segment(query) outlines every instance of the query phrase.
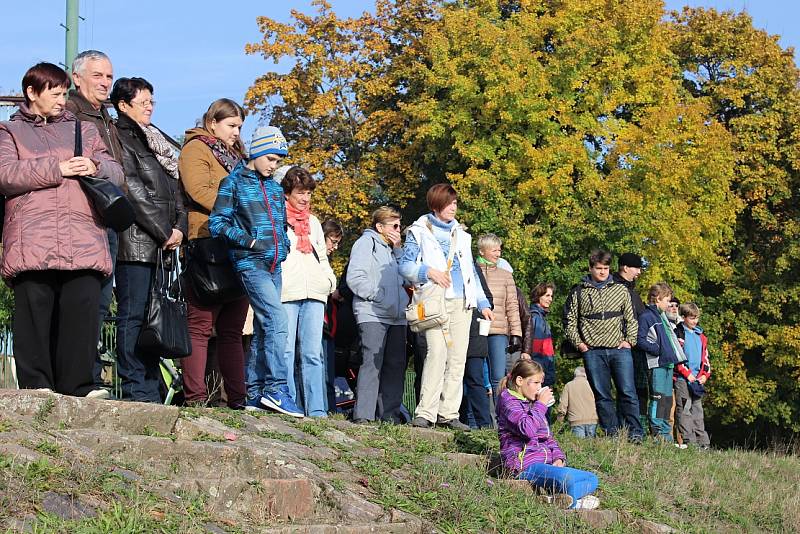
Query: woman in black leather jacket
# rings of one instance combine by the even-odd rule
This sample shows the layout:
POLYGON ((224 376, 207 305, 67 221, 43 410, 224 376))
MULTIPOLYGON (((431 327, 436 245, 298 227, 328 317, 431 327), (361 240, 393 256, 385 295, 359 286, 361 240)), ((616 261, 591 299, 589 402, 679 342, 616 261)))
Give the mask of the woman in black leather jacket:
POLYGON ((174 172, 165 138, 150 123, 154 105, 152 84, 141 78, 120 78, 114 84, 110 99, 118 113, 117 127, 122 148, 127 194, 136 214, 135 223, 127 230, 119 234, 119 247, 115 277, 118 308, 117 339, 117 360, 123 398, 138 401, 160 403, 159 378, 159 355, 144 353, 135 347, 145 316, 151 282, 154 274, 158 250, 171 251, 179 247, 187 230, 187 217, 177 176, 171 176, 168 170, 174 172))

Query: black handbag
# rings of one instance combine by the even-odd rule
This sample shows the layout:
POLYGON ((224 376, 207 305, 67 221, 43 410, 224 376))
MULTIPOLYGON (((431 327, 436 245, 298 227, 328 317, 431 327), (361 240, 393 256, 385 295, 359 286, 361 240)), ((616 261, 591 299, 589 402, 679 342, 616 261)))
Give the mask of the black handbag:
MULTIPOLYGON (((84 192, 105 225, 118 232, 122 232, 131 226, 135 220, 135 214, 131 204, 122 190, 108 180, 91 176, 78 176, 77 178, 84 192)), ((75 120, 75 141, 74 156, 82 156, 82 144, 81 121, 75 120)))
POLYGON ((202 238, 191 240, 186 249, 187 268, 184 272, 185 278, 192 291, 194 297, 199 304, 207 306, 226 303, 243 297, 245 293, 230 261, 228 245, 222 236, 213 238, 202 238))
POLYGON ((146 315, 137 340, 137 348, 150 354, 168 358, 179 358, 191 355, 191 342, 188 330, 187 304, 182 293, 181 283, 177 271, 177 254, 170 252, 166 254, 173 254, 171 265, 165 266, 164 253, 159 248, 155 272, 152 279, 146 315))

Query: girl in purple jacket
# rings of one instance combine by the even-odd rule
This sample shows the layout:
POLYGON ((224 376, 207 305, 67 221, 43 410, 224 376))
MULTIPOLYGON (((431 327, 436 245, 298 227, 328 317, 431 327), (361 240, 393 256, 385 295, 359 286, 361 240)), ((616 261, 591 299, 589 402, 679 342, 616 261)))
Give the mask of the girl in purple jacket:
POLYGON ((542 387, 545 372, 538 363, 528 360, 518 360, 509 375, 501 381, 497 410, 497 420, 500 445, 500 453, 504 466, 520 479, 528 480, 535 486, 555 495, 554 499, 564 503, 570 508, 593 509, 599 505, 599 499, 590 494, 598 487, 598 479, 593 473, 566 467, 566 458, 550 431, 546 416, 548 406, 553 400, 553 394, 549 387, 542 387))

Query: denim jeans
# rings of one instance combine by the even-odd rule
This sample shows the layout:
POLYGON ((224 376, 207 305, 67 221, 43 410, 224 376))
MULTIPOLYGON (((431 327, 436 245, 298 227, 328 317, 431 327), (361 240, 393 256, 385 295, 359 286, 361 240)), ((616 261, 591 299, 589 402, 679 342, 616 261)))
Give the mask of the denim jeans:
POLYGON ((155 268, 154 263, 136 262, 119 262, 115 273, 118 308, 117 337, 117 357, 118 371, 121 381, 123 399, 145 402, 161 403, 160 382, 159 355, 142 352, 136 346, 146 312, 151 281, 155 268))
POLYGON ((593 391, 600 424, 606 434, 612 436, 616 435, 621 425, 617 415, 617 404, 619 408, 623 420, 622 424, 627 427, 630 437, 639 438, 643 437, 643 431, 639 416, 639 405, 634 380, 632 355, 630 349, 592 349, 585 353, 583 357, 588 379, 593 391), (617 401, 616 406, 612 393, 612 378, 617 391, 617 401))
POLYGON ((508 336, 500 334, 488 335, 488 350, 489 352, 488 359, 490 382, 495 400, 499 393, 498 389, 500 380, 507 374, 506 365, 507 360, 506 353, 508 345, 508 336))
MULTIPOLYGON (((114 278, 114 272, 116 268, 116 260, 118 249, 118 236, 116 231, 107 227, 107 237, 109 245, 109 250, 112 262, 112 274, 104 278, 101 283, 101 291, 98 318, 99 322, 97 345, 99 347, 101 342, 104 323, 110 309, 113 294, 114 278)), ((99 351, 97 350, 93 367, 93 373, 94 383, 96 387, 105 387, 102 377, 102 372, 104 364, 100 357, 99 351)))
POLYGON ((531 355, 531 359, 541 365, 544 371, 544 379, 542 385, 545 386, 552 387, 555 383, 556 374, 555 365, 555 356, 543 356, 538 354, 531 355))
POLYGON ((272 273, 262 270, 249 270, 238 273, 249 299, 253 312, 253 334, 249 351, 245 359, 245 379, 248 399, 257 399, 260 395, 286 390, 290 369, 285 359, 285 353, 287 334, 287 316, 280 299, 282 282, 281 272, 277 270, 272 273))
POLYGON ((489 400, 486 387, 484 383, 484 362, 487 358, 473 358, 466 359, 464 377, 465 395, 462 401, 460 420, 464 423, 479 428, 492 428, 493 424, 490 411, 489 400))
MULTIPOLYGON (((283 302, 288 320, 288 332, 285 348, 284 360, 289 369, 294 369, 295 355, 295 342, 299 338, 300 352, 300 366, 302 379, 302 396, 305 413, 309 416, 322 417, 326 416, 325 406, 326 402, 325 369, 322 352, 322 338, 325 303, 314 299, 303 299, 305 300, 283 302)), ((289 372, 287 378, 289 392, 295 402, 299 401, 299 397, 293 373, 289 372)))
POLYGON ((551 493, 566 493, 574 499, 571 509, 575 507, 577 500, 595 491, 598 485, 597 476, 593 473, 568 467, 559 467, 543 463, 537 463, 531 465, 519 475, 519 479, 528 480, 533 485, 551 493))
POLYGON ((584 425, 576 425, 571 427, 571 430, 574 435, 580 438, 592 438, 596 436, 596 424, 586 424, 584 425))

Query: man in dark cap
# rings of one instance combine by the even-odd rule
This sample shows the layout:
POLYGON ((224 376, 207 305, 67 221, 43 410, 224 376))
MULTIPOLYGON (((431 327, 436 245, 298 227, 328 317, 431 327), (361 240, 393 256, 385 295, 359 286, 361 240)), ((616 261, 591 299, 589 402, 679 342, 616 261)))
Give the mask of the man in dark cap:
MULTIPOLYGON (((643 257, 627 251, 618 258, 618 271, 612 275, 615 282, 622 284, 628 289, 634 313, 637 319, 644 310, 645 306, 636 289, 636 280, 641 273, 643 266, 643 257)), ((648 425, 648 407, 650 396, 649 376, 645 353, 634 346, 631 351, 634 365, 634 378, 637 395, 639 399, 639 414, 643 426, 648 425)))

